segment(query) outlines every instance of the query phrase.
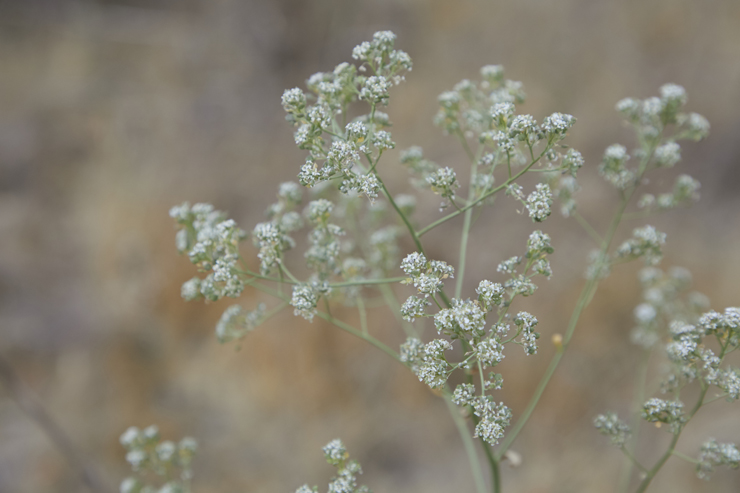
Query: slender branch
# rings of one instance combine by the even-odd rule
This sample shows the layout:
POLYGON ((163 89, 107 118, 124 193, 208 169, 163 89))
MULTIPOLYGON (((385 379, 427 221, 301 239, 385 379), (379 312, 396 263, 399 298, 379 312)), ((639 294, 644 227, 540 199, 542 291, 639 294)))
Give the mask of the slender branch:
MULTIPOLYGON (((557 352, 553 357, 523 413, 503 441, 497 455, 500 459, 519 434, 533 412, 562 358, 569 344, 582 313, 593 297, 598 287, 598 276, 594 275, 585 284, 572 315, 563 340, 562 350, 557 352)), ((635 192, 646 170, 655 150, 655 145, 652 145, 641 162, 634 186, 622 195, 622 199, 612 219, 609 227, 602 241, 600 252, 602 257, 608 252, 629 201, 635 192)))
POLYGON ((636 467, 641 471, 644 473, 647 473, 647 469, 639 463, 639 461, 635 458, 633 454, 623 446, 620 449, 628 460, 636 467))
MULTIPOLYGON (((638 365, 638 370, 636 376, 635 389, 632 404, 632 419, 630 425, 632 432, 632 437, 624 447, 628 452, 632 448, 636 448, 639 428, 641 423, 640 408, 645 399, 645 391, 649 359, 651 352, 648 350, 643 350, 638 365)), ((632 469, 633 463, 627 460, 621 474, 619 491, 623 493, 627 491, 632 475, 632 469)))
POLYGON ((443 397, 461 438, 468 457, 477 493, 486 493, 486 486, 479 459, 475 449, 475 444, 469 430, 466 422, 460 414, 460 410, 451 400, 449 393, 444 392, 443 397))
POLYGON ((408 278, 405 276, 400 277, 387 278, 373 279, 366 279, 351 281, 339 282, 333 283, 329 283, 329 286, 334 288, 341 287, 361 286, 372 285, 381 285, 392 284, 400 282, 408 278))
POLYGON ((400 312, 401 306, 396 297, 391 287, 387 284, 381 284, 379 289, 386 304, 390 309, 397 321, 401 326, 408 337, 418 337, 418 334, 413 324, 403 319, 400 312))
POLYGON ((6 385, 11 395, 21 409, 43 432, 64 457, 72 469, 76 471, 82 482, 89 490, 95 493, 101 493, 107 491, 99 476, 90 463, 86 462, 82 454, 62 428, 56 423, 30 388, 20 378, 5 357, 0 354, 0 377, 6 385))
POLYGON ((339 328, 370 343, 390 356, 397 361, 401 362, 398 354, 392 349, 377 339, 370 335, 366 334, 352 326, 340 320, 325 312, 317 311, 315 315, 335 325, 339 328))
POLYGON ((598 245, 602 244, 603 240, 599 234, 577 210, 571 213, 576 220, 592 238, 598 245))
POLYGON ((417 249, 420 253, 424 254, 424 250, 419 237, 408 217, 403 212, 396 203, 386 187, 380 176, 376 174, 377 179, 380 184, 384 194, 398 214, 401 219, 406 226, 415 244, 417 249))
POLYGON ((549 146, 547 146, 543 152, 534 160, 516 174, 512 176, 503 184, 484 193, 479 197, 466 205, 459 210, 451 213, 435 221, 418 231, 418 237, 422 236, 439 225, 453 218, 478 204, 490 196, 504 189, 517 179, 524 174, 543 157, 549 146))
POLYGON ((368 335, 367 313, 363 299, 361 295, 358 295, 356 299, 357 299, 357 304, 360 320, 361 330, 363 334, 368 335))
POLYGON ((659 470, 671 456, 680 436, 680 430, 679 430, 673 434, 673 437, 668 449, 655 465, 654 467, 647 472, 645 477, 638 487, 635 493, 643 493, 648 487, 659 470))
MULTIPOLYGON (((462 230, 459 254, 458 275, 455 290, 455 298, 460 298, 462 290, 466 264, 468 240, 472 222, 472 218, 473 208, 468 208, 465 212, 463 228, 462 230)), ((475 184, 477 173, 478 161, 482 146, 479 146, 475 155, 473 155, 463 135, 459 131, 458 133, 466 153, 471 161, 471 169, 467 203, 469 204, 475 199, 475 184)))
POLYGON ((281 271, 283 271, 294 284, 299 284, 301 283, 290 271, 284 264, 285 263, 281 262, 278 264, 281 271))
MULTIPOLYGON (((675 455, 675 448, 682 431, 688 423, 695 415, 704 404, 704 400, 709 389, 709 386, 703 386, 699 396, 693 408, 688 414, 686 420, 680 428, 674 432, 673 438, 667 450, 664 454, 654 466, 646 475, 636 491, 636 493, 643 493, 648 487, 656 475, 671 455, 675 455)), ((720 341, 722 348, 721 352, 719 356, 721 366, 729 346, 729 340, 724 344, 720 341)))
POLYGON ((671 451, 672 455, 673 455, 686 461, 693 464, 697 464, 700 462, 699 461, 684 454, 675 450, 671 451))
MULTIPOLYGON (((334 288, 383 284, 391 284, 403 281, 407 277, 403 276, 401 277, 369 279, 362 279, 329 283, 330 287, 334 288)), ((239 270, 239 272, 253 277, 255 279, 250 279, 246 282, 252 282, 256 279, 279 283, 300 284, 299 280, 281 278, 262 275, 250 270, 239 270)))

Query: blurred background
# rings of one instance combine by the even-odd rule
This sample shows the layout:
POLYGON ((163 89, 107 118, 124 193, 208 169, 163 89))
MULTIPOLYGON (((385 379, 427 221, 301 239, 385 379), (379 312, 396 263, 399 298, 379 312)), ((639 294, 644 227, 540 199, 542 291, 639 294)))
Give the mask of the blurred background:
MULTIPOLYGON (((308 76, 349 60, 352 48, 378 30, 392 29, 415 63, 406 83, 392 90, 389 111, 398 148, 381 162, 381 170, 394 194, 410 190, 404 170, 397 166, 398 150, 418 143, 431 160, 463 170, 468 166, 458 144, 432 125, 436 96, 463 78, 477 78, 480 65, 503 63, 508 78, 522 81, 530 99, 520 110, 541 118, 557 110, 579 118, 567 142, 582 151, 588 163, 579 176, 584 188, 578 197, 584 215, 602 230, 617 198, 595 172, 604 148, 611 143, 635 144, 613 108, 619 98, 653 96, 666 81, 684 85, 689 95, 688 109, 706 115, 713 127, 708 140, 684 145, 683 162, 649 187, 666 191, 677 173, 689 173, 703 184, 700 204, 649 219, 669 236, 663 266, 682 265, 694 273, 694 288, 708 295, 715 310, 740 304, 740 3, 732 0, 635 0, 403 1, 209 0, 0 0, 0 352, 110 492, 129 471, 117 438, 130 425, 158 424, 165 438, 196 437, 200 444, 194 492, 291 492, 305 482, 323 487, 332 473, 319 448, 339 436, 365 468, 363 480, 377 492, 473 491, 467 460, 444 403, 403 368, 369 346, 317 321, 309 325, 286 311, 245 338, 240 350, 216 343, 213 327, 230 300, 211 304, 183 302, 179 285, 194 275, 193 265, 176 254, 169 207, 185 200, 211 202, 249 231, 274 199, 278 182, 294 179, 305 156, 295 146, 279 100, 284 89, 302 85, 308 76)), ((613 491, 623 459, 591 426, 593 416, 610 408, 625 413, 629 407, 636 355, 628 340, 633 308, 641 297, 634 264, 619 269, 603 285, 581 321, 571 348, 529 425, 512 448, 524 457, 521 467, 502 469, 505 489, 523 492, 613 491)), ((507 383, 499 396, 519 415, 552 355, 551 333, 562 332, 582 285, 583 262, 592 245, 575 222, 553 217, 542 228, 554 238, 553 275, 524 306, 539 317, 543 344, 537 357, 511 353, 500 367, 507 383)), ((88 492, 65 457, 3 384, 0 388, 0 492, 88 492)), ((481 217, 471 238, 470 264, 477 274, 494 272, 498 262, 520 251, 533 225, 503 199, 481 217)), ((740 441, 737 408, 720 402, 702 411, 679 444, 683 452, 694 457, 706 437, 740 441)), ((696 479, 691 466, 673 458, 655 480, 654 491, 739 491, 740 477, 736 471, 719 471, 709 484, 696 479)), ((431 257, 456 262, 459 220, 424 237, 431 257)), ((667 445, 667 432, 647 429, 638 454, 650 465, 667 445)), ((402 341, 402 333, 388 314, 378 309, 372 331, 393 347, 402 341)), ((416 220, 423 225, 438 217, 438 197, 424 196, 416 220)), ((247 290, 241 301, 248 307, 263 298, 247 290)), ((356 324, 355 311, 336 307, 342 318, 356 324)), ((468 273, 466 290, 471 293, 481 276, 468 273)), ((644 222, 625 225, 622 237, 644 222)), ((244 256, 257 253, 247 244, 244 256)), ((399 286, 399 298, 411 294, 399 286)))

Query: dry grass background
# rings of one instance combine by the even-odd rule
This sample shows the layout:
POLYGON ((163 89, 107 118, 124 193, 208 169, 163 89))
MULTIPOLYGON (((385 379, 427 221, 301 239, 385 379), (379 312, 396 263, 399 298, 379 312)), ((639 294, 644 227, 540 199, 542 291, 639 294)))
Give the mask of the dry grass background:
MULTIPOLYGON (((331 473, 318 448, 338 435, 365 467, 364 481, 376 491, 432 492, 472 490, 468 464, 444 405, 406 371, 366 345, 318 322, 306 324, 287 311, 249 336, 240 351, 217 345, 212 328, 227 303, 183 303, 178 286, 193 275, 192 265, 175 253, 169 207, 184 200, 213 202, 247 229, 260 220, 280 181, 293 179, 302 160, 278 101, 283 90, 348 58, 353 46, 380 29, 392 29, 416 63, 405 84, 392 92, 390 111, 399 148, 419 143, 436 162, 463 167, 463 153, 431 124, 436 95, 488 63, 503 63, 509 77, 523 81, 530 98, 523 110, 540 118, 554 111, 573 113, 579 120, 569 141, 588 158, 580 200, 585 216, 602 225, 615 200, 598 178, 594 169, 606 144, 631 138, 611 108, 623 96, 652 96, 665 81, 685 85, 690 109, 708 116, 714 129, 706 142, 686 145, 678 172, 689 172, 703 183, 701 203, 690 211, 676 211, 651 220, 670 237, 663 266, 683 265, 695 274, 695 287, 710 296, 716 309, 740 303, 740 6, 735 0, 548 1, 373 1, 123 0, 117 1, 3 0, 0 9, 0 349, 113 492, 127 470, 117 436, 129 425, 159 424, 166 438, 192 434, 200 440, 195 492, 291 492, 302 483, 323 484, 331 473)), ((634 266, 627 266, 605 283, 581 322, 572 347, 526 431, 513 447, 525 457, 521 468, 503 470, 506 490, 528 492, 613 491, 622 460, 590 426, 592 416, 608 408, 626 411, 636 358, 627 341, 632 309, 639 297, 634 266)), ((549 335, 561 331, 579 291, 588 239, 573 222, 552 218, 543 228, 555 238, 554 276, 527 305, 540 319, 545 341, 538 357, 511 354, 500 367, 507 384, 500 397, 520 413, 550 357, 549 335)), ((86 491, 57 449, 0 386, 0 492, 86 491)), ((487 273, 521 246, 532 225, 502 200, 480 220, 471 240, 470 266, 487 273)), ((657 478, 653 491, 739 491, 737 472, 719 472, 711 484, 697 481, 688 467, 674 459, 657 478)), ((681 443, 691 455, 705 436, 740 440, 737 408, 714 404, 681 443)), ((430 256, 455 261, 457 221, 428 237, 430 256)), ((388 314, 378 311, 377 336, 394 345, 402 338, 388 314)), ((404 173, 390 155, 383 170, 394 192, 407 190, 404 173)), ((649 430, 640 455, 654 458, 667 435, 649 430)), ((417 219, 421 225, 437 217, 435 197, 417 219)), ((259 295, 246 292, 243 303, 253 304, 259 295)), ((478 276, 468 275, 467 289, 473 288, 478 276)))

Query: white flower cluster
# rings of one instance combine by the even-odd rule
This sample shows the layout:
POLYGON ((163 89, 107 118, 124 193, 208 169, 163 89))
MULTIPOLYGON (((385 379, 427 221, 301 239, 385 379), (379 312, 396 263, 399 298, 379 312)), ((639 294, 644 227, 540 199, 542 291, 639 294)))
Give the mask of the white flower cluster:
POLYGON ((672 192, 658 195, 657 198, 651 194, 646 194, 641 197, 638 206, 649 211, 654 209, 661 210, 669 210, 680 206, 687 205, 698 200, 699 196, 700 183, 689 175, 684 174, 677 176, 672 192))
POLYGON ((191 206, 186 202, 179 206, 173 207, 170 211, 170 216, 175 218, 180 228, 175 238, 179 253, 187 253, 190 261, 204 271, 212 271, 204 279, 194 278, 186 282, 181 291, 183 298, 190 301, 202 297, 215 301, 225 296, 238 297, 244 288, 243 282, 239 276, 236 263, 238 258, 239 243, 246 238, 246 233, 238 227, 233 220, 227 219, 223 212, 214 210, 213 205, 200 203, 191 206))
POLYGON ((369 237, 370 251, 368 261, 374 273, 380 277, 384 274, 397 268, 398 264, 399 252, 398 242, 399 230, 398 226, 387 226, 373 232, 369 237))
POLYGON ((338 466, 345 462, 349 458, 346 448, 340 439, 334 439, 322 448, 325 458, 330 465, 338 466))
MULTIPOLYGON (((455 195, 455 190, 460 187, 457 180, 455 171, 450 166, 438 169, 426 177, 426 180, 434 193, 440 195, 445 199, 450 201, 454 201, 455 195)), ((443 201, 442 208, 446 207, 447 203, 443 201)))
POLYGON ((389 99, 389 90, 391 86, 387 79, 382 76, 372 76, 366 79, 360 92, 360 99, 364 99, 373 104, 379 104, 386 105, 389 99))
POLYGON ((710 474, 714 472, 715 468, 719 466, 726 466, 733 469, 737 469, 740 464, 740 451, 734 443, 719 443, 714 439, 710 439, 702 445, 699 455, 697 467, 697 477, 704 479, 709 479, 710 474))
POLYGON ((437 293, 441 288, 444 279, 454 277, 454 268, 443 261, 432 260, 428 261, 424 255, 418 252, 414 252, 405 257, 401 264, 401 268, 409 278, 407 283, 412 283, 418 290, 422 294, 426 297, 437 293))
POLYGON ((635 172, 626 168, 626 163, 630 158, 625 147, 619 144, 613 144, 606 149, 601 163, 599 167, 600 174, 610 183, 618 189, 623 190, 633 184, 635 179, 635 172))
POLYGON ((550 240, 550 235, 538 230, 531 232, 527 241, 527 258, 534 258, 540 255, 554 252, 550 240))
POLYGON ((452 396, 452 402, 459 406, 464 406, 471 405, 473 401, 476 396, 475 391, 475 385, 468 383, 464 383, 456 386, 452 396))
POLYGON ((633 238, 629 239, 619 246, 616 252, 616 257, 621 258, 634 259, 642 257, 646 265, 656 265, 663 257, 661 248, 666 239, 666 234, 658 231, 652 226, 648 225, 641 228, 636 228, 633 232, 633 238))
POLYGON ((678 431, 682 426, 686 419, 683 410, 683 403, 677 400, 673 401, 669 401, 657 398, 650 398, 642 407, 642 419, 651 422, 668 424, 672 432, 678 431))
POLYGON ((502 403, 496 403, 491 396, 478 396, 473 403, 474 414, 479 417, 479 421, 475 428, 474 436, 479 437, 491 445, 496 445, 503 436, 505 428, 509 426, 511 420, 512 414, 511 410, 502 403))
POLYGON ((636 128, 640 136, 648 141, 657 139, 666 126, 674 124, 678 126, 676 135, 680 138, 689 138, 695 140, 701 140, 707 136, 709 129, 709 125, 705 118, 695 113, 684 114, 680 112, 687 101, 686 93, 683 87, 675 84, 665 84, 660 89, 660 97, 651 97, 641 101, 634 98, 627 98, 617 102, 616 109, 626 117, 636 128))
POLYGON ((610 412, 610 413, 598 415, 594 420, 594 425, 599 431, 602 434, 609 437, 612 444, 618 447, 622 447, 631 433, 631 429, 627 424, 620 420, 616 414, 610 412))
POLYGON ((572 115, 559 113, 556 112, 547 117, 543 120, 542 129, 545 133, 547 138, 552 142, 564 139, 568 130, 574 125, 576 120, 572 115))
POLYGON ((521 343, 527 355, 536 354, 538 349, 536 341, 541 335, 533 330, 538 324, 537 318, 527 312, 519 312, 514 319, 514 324, 518 327, 518 331, 521 335, 520 343, 521 343))
MULTIPOLYGON (((442 93, 438 98, 440 108, 434 119, 435 124, 439 126, 448 134, 458 133, 470 137, 477 134, 482 141, 494 139, 491 128, 503 133, 507 142, 515 137, 509 137, 509 128, 513 122, 514 107, 512 103, 523 103, 525 96, 520 82, 505 80, 503 68, 499 65, 491 65, 481 68, 481 82, 475 82, 465 79, 456 84, 453 90, 442 93)), ((516 140, 535 142, 541 136, 535 122, 528 116, 531 122, 520 120, 515 127, 516 140)))
POLYGON ((296 126, 295 141, 299 148, 308 150, 309 154, 298 175, 300 183, 304 186, 313 187, 320 183, 337 178, 341 178, 339 188, 343 193, 356 192, 367 195, 370 200, 377 198, 381 185, 377 175, 358 173, 361 152, 376 163, 382 151, 396 147, 389 132, 381 129, 390 125, 387 115, 374 110, 376 105, 387 104, 390 87, 404 79, 399 73, 411 69, 411 61, 406 53, 393 49, 395 35, 387 31, 376 33, 371 42, 362 43, 353 50, 353 57, 364 62, 359 68, 359 72, 364 71, 367 63, 375 74, 368 77, 360 74, 354 65, 347 63, 340 64, 331 72, 313 74, 307 82, 308 89, 314 93, 316 101, 312 106, 308 104, 309 98, 298 88, 289 89, 283 94, 282 103, 290 121, 296 126), (372 115, 362 115, 346 125, 342 136, 337 134, 337 115, 348 113, 348 107, 359 99, 369 101, 373 108, 372 115))
POLYGON ((530 143, 535 143, 539 135, 539 128, 534 118, 530 115, 517 115, 512 120, 508 130, 508 136, 509 138, 530 143))
POLYGON ((740 308, 730 306, 722 313, 712 310, 699 314, 708 307, 706 297, 698 293, 690 292, 684 296, 690 284, 691 278, 689 272, 681 268, 672 268, 667 274, 656 268, 650 267, 640 271, 640 280, 643 286, 643 303, 637 306, 634 313, 637 326, 632 331, 632 342, 649 349, 665 338, 669 339, 664 348, 669 360, 672 364, 672 370, 660 385, 664 393, 677 392, 693 380, 699 380, 704 387, 714 386, 720 389, 728 402, 740 399, 740 370, 732 367, 722 367, 722 357, 740 346, 740 308), (709 346, 707 337, 715 337, 722 348, 722 353, 717 356, 709 346))
POLYGON ((469 300, 452 299, 452 308, 442 309, 434 316, 434 324, 438 333, 450 336, 454 338, 473 339, 477 339, 484 335, 485 321, 485 313, 477 302, 469 300))
POLYGON ((294 115, 301 115, 305 110, 307 102, 306 96, 300 88, 293 88, 284 91, 281 100, 284 110, 288 113, 294 115))
POLYGON ((481 341, 475 346, 475 350, 478 361, 482 364, 484 368, 493 367, 500 363, 505 357, 503 353, 504 347, 496 338, 490 338, 481 341))
MULTIPOLYGON (((335 439, 322 448, 327 462, 327 463, 337 468, 337 475, 330 480, 328 487, 328 493, 371 493, 370 489, 366 486, 362 485, 358 485, 357 476, 362 474, 362 469, 360 464, 354 460, 350 460, 344 444, 339 439, 335 439)), ((296 490, 296 493, 317 493, 318 489, 316 486, 310 488, 306 483, 296 490)))
POLYGON ((260 303, 255 311, 246 311, 239 305, 232 305, 225 310, 216 326, 216 335, 219 342, 224 343, 240 339, 256 328, 262 321, 266 308, 264 304, 260 303))
POLYGON ((290 303, 294 308, 294 316, 301 316, 308 321, 312 321, 315 316, 319 295, 311 285, 305 284, 299 284, 294 286, 290 303))
POLYGON ((494 305, 499 306, 501 305, 505 291, 503 285, 486 280, 481 280, 475 292, 479 295, 478 302, 485 311, 491 311, 494 305))
POLYGON ((655 149, 654 156, 657 165, 661 167, 673 167, 681 159, 680 146, 675 142, 668 142, 660 146, 655 149))
POLYGON ((429 177, 439 169, 438 165, 424 158, 422 148, 417 146, 414 146, 405 150, 401 151, 401 155, 400 162, 408 168, 412 176, 411 183, 416 189, 425 190, 430 186, 429 177))
POLYGON ((490 114, 493 123, 496 128, 509 128, 509 119, 515 114, 515 105, 509 102, 504 102, 502 103, 497 103, 491 106, 490 110, 490 114))
POLYGON ((431 388, 436 389, 443 387, 445 384, 449 375, 448 371, 450 366, 445 357, 444 352, 452 349, 452 345, 448 341, 441 339, 433 340, 425 345, 418 338, 409 338, 405 343, 401 345, 400 358, 403 363, 407 364, 420 380, 431 388))
POLYGON ((527 244, 527 252, 525 257, 534 261, 533 268, 535 272, 548 278, 553 274, 550 266, 549 260, 546 259, 546 255, 553 253, 554 250, 551 245, 551 238, 540 230, 536 230, 530 234, 527 244))
POLYGON ((128 477, 121 482, 120 489, 121 493, 158 492, 168 493, 183 491, 186 483, 192 478, 192 472, 191 465, 197 449, 197 443, 193 438, 187 437, 176 443, 169 441, 161 441, 158 428, 153 425, 141 430, 135 427, 128 428, 120 437, 120 442, 127 451, 126 458, 134 472, 138 473, 138 477, 128 477), (154 477, 159 477, 161 485, 156 487, 148 482, 154 477))
POLYGON ((691 284, 691 275, 687 270, 679 267, 674 267, 665 272, 655 267, 646 267, 641 270, 639 276, 642 287, 643 302, 635 308, 634 313, 636 326, 632 331, 631 338, 632 342, 645 348, 651 348, 664 336, 660 332, 668 327, 668 321, 678 313, 687 313, 691 319, 698 317, 700 313, 708 308, 708 302, 704 296, 699 293, 693 292, 686 293, 691 284))
POLYGON ((273 268, 279 264, 283 251, 293 247, 295 244, 293 240, 282 232, 279 225, 274 222, 264 222, 256 225, 253 231, 252 235, 255 246, 259 247, 260 271, 264 274, 268 274, 273 268))
POLYGON ((267 214, 271 221, 256 224, 252 235, 254 244, 259 248, 260 270, 262 274, 267 274, 281 262, 283 252, 294 247, 296 242, 288 235, 304 226, 299 214, 294 210, 302 199, 302 193, 300 187, 295 182, 284 182, 279 187, 277 196, 278 200, 268 208, 267 214))
POLYGON ((571 148, 567 152, 563 158, 563 163, 562 167, 573 177, 575 177, 579 169, 583 167, 585 161, 581 153, 576 150, 571 148))
POLYGON ((405 321, 412 322, 417 318, 424 317, 425 313, 426 307, 431 305, 431 302, 426 298, 420 298, 412 295, 404 302, 401 308, 401 315, 405 321))
POLYGON ((696 141, 702 140, 708 136, 710 128, 710 125, 707 119, 701 115, 696 113, 690 113, 688 114, 682 114, 677 117, 677 122, 683 129, 683 136, 689 139, 696 141))
POLYGON ((518 256, 514 256, 500 263, 499 263, 497 267, 497 271, 503 273, 512 274, 516 272, 517 266, 521 264, 523 258, 518 256))
POLYGON ((304 254, 308 266, 314 270, 320 279, 325 279, 332 274, 339 274, 341 270, 339 260, 341 249, 339 238, 345 234, 344 230, 335 224, 329 223, 330 214, 334 208, 334 204, 326 199, 319 199, 309 203, 303 213, 313 227, 308 237, 309 247, 304 254))
MULTIPOLYGON (((381 74, 390 79, 397 85, 404 78, 396 74, 404 70, 409 71, 412 69, 412 61, 408 54, 401 50, 393 50, 396 35, 390 31, 379 31, 374 34, 372 41, 368 42, 364 42, 354 48, 351 56, 356 60, 366 63, 373 69, 375 73, 381 74)), ((362 65, 360 70, 365 69, 362 65)))
POLYGON ((536 190, 531 193, 526 200, 526 206, 528 210, 530 218, 535 222, 541 222, 551 215, 552 197, 552 193, 548 184, 542 183, 536 184, 536 190))

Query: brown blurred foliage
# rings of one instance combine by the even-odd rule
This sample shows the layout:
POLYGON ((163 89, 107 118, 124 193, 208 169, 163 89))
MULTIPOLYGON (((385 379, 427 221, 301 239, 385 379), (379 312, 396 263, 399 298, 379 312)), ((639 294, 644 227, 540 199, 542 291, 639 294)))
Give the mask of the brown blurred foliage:
MULTIPOLYGON (((179 296, 179 285, 193 275, 193 266, 175 253, 169 207, 184 200, 213 202, 249 230, 261 217, 279 182, 294 178, 302 161, 278 102, 282 91, 349 58, 352 47, 379 29, 392 29, 415 63, 406 83, 393 91, 389 108, 399 149, 418 143, 434 161, 463 168, 464 154, 431 124, 436 95, 490 63, 504 64, 508 77, 523 81, 530 98, 523 110, 539 118, 558 110, 578 117, 569 142, 587 158, 580 201, 585 216, 601 225, 616 201, 594 171, 606 144, 633 143, 612 107, 621 97, 654 95, 663 82, 677 82, 688 89, 690 110, 706 115, 714 128, 709 140, 686 145, 676 173, 689 173, 703 183, 701 204, 650 220, 669 237, 663 266, 682 265, 694 272, 695 288, 709 295, 716 309, 739 304, 740 255, 740 3, 733 0, 639 0, 400 1, 196 0, 3 0, 0 9, 0 350, 112 492, 128 470, 117 437, 130 425, 159 424, 166 438, 194 435, 202 445, 195 465, 195 492, 292 491, 302 483, 323 484, 332 472, 322 459, 320 447, 339 435, 365 467, 364 481, 376 491, 471 491, 472 484, 461 444, 444 405, 403 368, 366 345, 317 321, 308 325, 287 311, 246 338, 240 350, 216 344, 212 328, 228 302, 186 304, 179 296)), ((607 409, 628 410, 636 352, 628 344, 632 308, 639 299, 635 265, 618 270, 604 285, 583 318, 570 351, 526 430, 513 448, 525 458, 519 469, 504 469, 505 490, 535 492, 612 491, 623 460, 591 427, 592 416, 607 409)), ((520 413, 552 353, 550 334, 562 331, 579 290, 589 240, 574 222, 553 217, 544 227, 553 237, 555 275, 527 305, 540 319, 544 342, 538 356, 511 355, 500 368, 507 382, 500 398, 520 413)), ((78 476, 33 420, 23 413, 5 386, 0 389, 0 492, 86 491, 78 476)), ((498 261, 517 252, 532 224, 503 201, 483 216, 471 238, 470 264, 479 272, 493 272, 498 261)), ((693 456, 704 437, 740 440, 736 409, 720 403, 706 410, 681 441, 685 451, 693 456)), ((696 480, 690 466, 673 459, 657 478, 653 491, 738 491, 738 473, 720 472, 710 484, 696 480)), ((459 224, 453 221, 429 236, 430 256, 455 261, 459 224)), ((389 314, 375 309, 373 331, 394 346, 402 337, 389 314)), ((639 454, 652 460, 665 444, 667 434, 648 430, 639 454)), ((404 171, 394 166, 392 153, 382 169, 395 193, 408 189, 404 171)), ((418 219, 422 225, 437 217, 436 198, 425 198, 418 219)), ((355 322, 355 312, 337 307, 340 316, 355 322)), ((247 291, 243 304, 254 304, 261 296, 247 291)), ((654 189, 666 188, 674 179, 667 175, 654 189)), ((469 291, 478 279, 468 275, 469 291)))

